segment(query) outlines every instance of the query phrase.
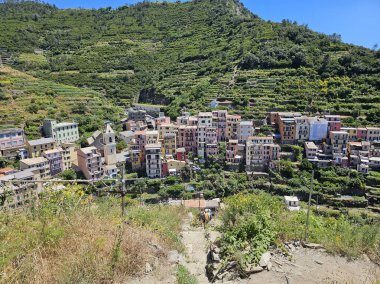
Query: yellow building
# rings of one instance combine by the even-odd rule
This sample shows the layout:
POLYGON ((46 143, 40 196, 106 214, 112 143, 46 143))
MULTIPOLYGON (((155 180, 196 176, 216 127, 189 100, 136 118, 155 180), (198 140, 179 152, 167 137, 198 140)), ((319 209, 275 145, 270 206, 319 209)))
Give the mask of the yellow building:
POLYGON ((40 157, 42 156, 42 152, 49 150, 51 150, 55 148, 56 144, 55 140, 52 138, 41 138, 43 139, 33 140, 27 141, 26 145, 29 153, 29 158, 33 158, 40 157))
POLYGON ((174 156, 176 155, 177 143, 177 136, 178 128, 176 125, 169 123, 171 124, 165 124, 159 125, 158 132, 159 130, 159 142, 160 142, 162 146, 161 147, 162 156, 166 156, 170 155, 174 156))

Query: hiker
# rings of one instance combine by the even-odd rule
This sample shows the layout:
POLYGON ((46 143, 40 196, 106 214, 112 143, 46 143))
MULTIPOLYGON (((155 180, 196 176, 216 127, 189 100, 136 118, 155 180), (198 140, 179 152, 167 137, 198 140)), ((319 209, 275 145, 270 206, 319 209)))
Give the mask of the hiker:
POLYGON ((206 214, 204 210, 202 209, 200 212, 200 219, 202 227, 205 228, 206 220, 206 214))

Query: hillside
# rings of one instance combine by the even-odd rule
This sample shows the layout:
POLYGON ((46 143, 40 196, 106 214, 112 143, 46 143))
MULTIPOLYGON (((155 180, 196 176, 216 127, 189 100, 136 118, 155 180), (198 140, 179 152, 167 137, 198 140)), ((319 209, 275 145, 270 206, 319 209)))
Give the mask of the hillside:
POLYGON ((8 63, 38 78, 79 87, 86 87, 104 93, 118 103, 126 106, 135 101, 168 105, 167 113, 175 117, 183 107, 193 110, 203 110, 210 101, 218 97, 233 101, 235 111, 248 118, 262 118, 269 109, 309 112, 313 113, 326 111, 359 117, 362 121, 351 119, 346 122, 353 124, 371 124, 380 122, 380 52, 343 43, 338 35, 329 36, 311 31, 308 27, 287 21, 279 23, 266 22, 250 12, 237 0, 196 0, 183 3, 144 3, 112 9, 58 9, 48 5, 31 2, 0 4, 0 46, 3 50, 3 58, 8 58, 8 63))
POLYGON ((18 126, 24 127, 29 138, 40 137, 40 129, 41 121, 47 117, 54 118, 58 120, 73 119, 79 123, 81 133, 94 131, 103 125, 105 119, 117 120, 122 112, 120 108, 115 107, 109 99, 105 98, 101 93, 88 89, 75 87, 37 78, 9 67, 4 67, 0 69, 0 102, 0 128, 4 128, 18 126))

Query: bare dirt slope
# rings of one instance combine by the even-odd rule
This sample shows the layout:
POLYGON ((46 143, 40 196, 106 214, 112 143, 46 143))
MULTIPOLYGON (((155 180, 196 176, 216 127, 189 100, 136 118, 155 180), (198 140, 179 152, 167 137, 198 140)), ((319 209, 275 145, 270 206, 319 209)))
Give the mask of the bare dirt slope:
POLYGON ((273 267, 270 271, 265 271, 253 275, 245 282, 250 284, 259 283, 287 283, 291 284, 316 283, 333 283, 368 284, 377 283, 380 279, 380 271, 379 267, 368 259, 364 257, 353 261, 349 261, 345 258, 328 254, 322 250, 316 250, 302 248, 292 251, 293 257, 292 261, 287 261, 276 256, 272 259, 273 267))

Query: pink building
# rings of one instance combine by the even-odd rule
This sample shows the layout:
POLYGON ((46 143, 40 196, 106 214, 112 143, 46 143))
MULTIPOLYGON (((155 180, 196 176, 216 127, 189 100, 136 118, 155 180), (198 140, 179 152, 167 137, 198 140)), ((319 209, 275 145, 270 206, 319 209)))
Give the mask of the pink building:
POLYGON ((213 118, 213 128, 214 126, 217 130, 217 141, 225 141, 226 139, 226 132, 227 114, 228 114, 226 110, 217 110, 212 112, 213 118))
POLYGON ((212 156, 216 156, 218 153, 218 145, 216 144, 206 144, 206 157, 212 156))
POLYGON ((160 125, 165 124, 170 124, 171 122, 170 117, 167 117, 162 113, 161 112, 159 117, 155 119, 156 129, 158 129, 160 125))
POLYGON ((366 140, 367 138, 367 128, 357 128, 357 139, 366 140))
POLYGON ((0 156, 5 155, 7 151, 25 146, 24 132, 23 129, 19 128, 12 128, 10 129, 0 130, 0 156))
POLYGON ((163 160, 162 163, 162 171, 161 173, 162 177, 167 177, 169 174, 168 164, 166 160, 163 160))
POLYGON ((177 149, 178 148, 185 148, 187 152, 191 152, 195 154, 197 153, 197 126, 190 126, 180 125, 178 129, 177 149))
POLYGON ((340 115, 325 115, 324 117, 328 122, 328 132, 331 131, 340 131, 341 129, 341 122, 340 115))
POLYGON ((176 152, 176 159, 179 161, 185 161, 186 159, 186 149, 184 148, 178 148, 176 152))
POLYGON ((230 140, 227 142, 226 149, 226 158, 227 162, 231 163, 235 163, 236 158, 238 155, 239 151, 239 147, 238 140, 230 140))

